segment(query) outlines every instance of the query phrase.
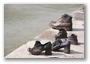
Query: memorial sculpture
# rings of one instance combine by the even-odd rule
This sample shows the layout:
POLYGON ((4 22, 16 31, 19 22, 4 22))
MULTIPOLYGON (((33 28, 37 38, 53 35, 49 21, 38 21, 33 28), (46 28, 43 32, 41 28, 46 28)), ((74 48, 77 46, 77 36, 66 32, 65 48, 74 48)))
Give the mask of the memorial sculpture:
POLYGON ((70 46, 71 44, 76 45, 78 44, 78 40, 76 35, 75 34, 71 34, 68 38, 67 35, 67 31, 72 31, 72 17, 67 14, 66 14, 62 15, 62 16, 59 20, 55 22, 51 22, 50 26, 54 29, 59 30, 59 33, 55 36, 55 40, 51 45, 51 42, 48 42, 44 44, 40 44, 42 43, 40 41, 36 41, 34 47, 32 48, 29 47, 28 50, 32 55, 39 55, 43 52, 41 51, 45 51, 45 55, 52 55, 52 51, 58 51, 62 48, 64 48, 63 52, 69 54, 70 52, 70 46))
POLYGON ((45 51, 45 55, 51 55, 52 53, 52 46, 51 42, 48 42, 44 44, 40 44, 42 43, 40 41, 36 41, 34 47, 32 48, 29 47, 28 50, 32 55, 39 55, 43 52, 41 51, 45 51))
POLYGON ((69 54, 70 52, 70 41, 67 40, 63 42, 59 39, 59 40, 54 41, 52 45, 52 51, 58 51, 62 48, 64 48, 63 52, 69 54))

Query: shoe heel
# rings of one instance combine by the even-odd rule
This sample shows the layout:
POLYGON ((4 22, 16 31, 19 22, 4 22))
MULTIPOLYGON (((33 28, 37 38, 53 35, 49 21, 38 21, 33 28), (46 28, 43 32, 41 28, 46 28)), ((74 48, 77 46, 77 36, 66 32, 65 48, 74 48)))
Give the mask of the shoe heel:
POLYGON ((52 55, 52 53, 51 48, 50 50, 46 50, 45 53, 45 55, 52 55))
POLYGON ((68 43, 64 48, 64 53, 69 54, 70 54, 70 40, 68 43))

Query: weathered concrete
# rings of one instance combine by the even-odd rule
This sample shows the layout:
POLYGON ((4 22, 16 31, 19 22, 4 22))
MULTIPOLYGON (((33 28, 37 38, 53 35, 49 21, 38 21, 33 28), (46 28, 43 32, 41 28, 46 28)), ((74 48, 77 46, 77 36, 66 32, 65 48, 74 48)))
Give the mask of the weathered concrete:
POLYGON ((36 37, 35 36, 34 40, 30 41, 16 49, 16 50, 6 56, 5 58, 84 58, 84 9, 82 6, 82 8, 70 14, 72 17, 73 15, 73 21, 72 19, 73 23, 73 31, 68 31, 67 34, 68 32, 68 36, 74 33, 75 34, 76 34, 78 39, 79 45, 71 45, 71 54, 66 54, 62 52, 51 52, 54 54, 50 55, 47 56, 43 54, 45 53, 43 53, 40 55, 34 55, 30 54, 27 50, 29 47, 33 47, 34 44, 36 40, 39 40, 43 43, 41 44, 48 42, 49 41, 53 42, 55 38, 54 39, 55 36, 58 32, 58 30, 55 30, 51 28, 48 29, 36 37))

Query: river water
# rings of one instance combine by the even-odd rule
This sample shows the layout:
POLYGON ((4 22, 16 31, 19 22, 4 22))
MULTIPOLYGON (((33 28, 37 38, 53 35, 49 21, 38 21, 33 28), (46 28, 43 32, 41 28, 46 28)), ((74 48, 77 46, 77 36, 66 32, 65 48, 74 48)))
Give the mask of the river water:
POLYGON ((5 56, 11 52, 15 50, 15 49, 31 40, 36 36, 38 35, 49 27, 48 25, 50 21, 54 21, 59 19, 61 16, 61 15, 66 13, 67 14, 68 14, 76 10, 82 6, 82 4, 5 4, 4 7, 4 56, 5 56))

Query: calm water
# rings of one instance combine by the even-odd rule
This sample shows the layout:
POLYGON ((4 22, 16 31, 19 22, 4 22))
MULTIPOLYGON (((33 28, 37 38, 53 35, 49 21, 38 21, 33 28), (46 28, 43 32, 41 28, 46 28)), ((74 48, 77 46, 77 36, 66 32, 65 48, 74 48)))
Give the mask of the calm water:
POLYGON ((41 33, 41 32, 45 30, 49 27, 48 25, 50 21, 59 19, 61 16, 61 15, 66 13, 68 14, 74 11, 75 10, 76 10, 81 6, 83 5, 77 4, 79 5, 71 4, 73 5, 65 4, 56 4, 52 5, 46 4, 35 5, 31 4, 20 4, 20 5, 18 4, 14 5, 16 4, 11 5, 13 4, 5 4, 4 7, 4 54, 5 56, 20 46, 26 43, 31 40, 36 36, 41 33))

